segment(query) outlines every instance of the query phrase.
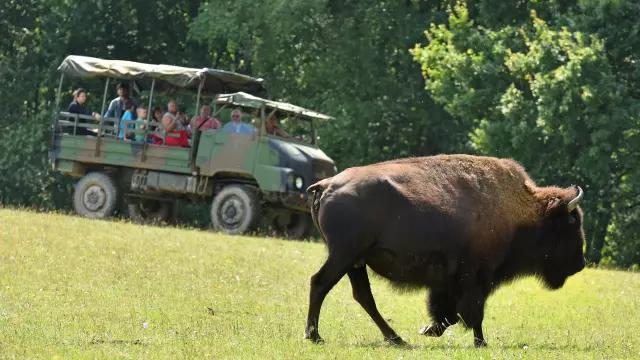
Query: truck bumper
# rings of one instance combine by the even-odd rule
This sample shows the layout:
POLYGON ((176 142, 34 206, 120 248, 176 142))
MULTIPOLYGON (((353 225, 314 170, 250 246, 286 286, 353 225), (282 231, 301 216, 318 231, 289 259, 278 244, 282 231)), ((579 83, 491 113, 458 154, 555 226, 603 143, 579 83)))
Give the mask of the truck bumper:
POLYGON ((286 207, 292 209, 306 212, 310 212, 310 207, 312 203, 312 196, 305 193, 289 192, 283 194, 281 198, 282 204, 286 207))

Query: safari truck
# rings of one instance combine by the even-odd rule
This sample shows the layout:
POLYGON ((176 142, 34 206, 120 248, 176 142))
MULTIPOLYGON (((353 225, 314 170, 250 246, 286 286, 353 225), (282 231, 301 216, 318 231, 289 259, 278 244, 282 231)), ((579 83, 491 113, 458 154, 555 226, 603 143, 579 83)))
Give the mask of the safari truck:
POLYGON ((73 202, 75 211, 82 216, 90 218, 107 218, 120 208, 126 209, 128 216, 137 221, 169 221, 177 214, 179 200, 208 204, 213 228, 229 234, 245 234, 266 223, 281 236, 292 238, 306 237, 315 229, 310 216, 310 199, 304 191, 311 183, 338 173, 335 164, 318 146, 316 130, 317 121, 329 121, 335 118, 291 104, 269 100, 260 96, 266 93, 262 80, 226 71, 206 68, 201 69, 74 56, 68 56, 58 68, 61 74, 56 113, 53 119, 53 137, 49 157, 54 170, 80 178, 75 187, 73 202), (166 139, 177 134, 162 130, 161 124, 152 120, 148 111, 145 129, 125 129, 129 132, 144 135, 143 142, 117 138, 120 131, 135 121, 104 117, 97 120, 93 117, 60 111, 60 95, 65 77, 80 78, 105 77, 106 81, 100 114, 105 114, 110 79, 128 81, 143 92, 148 91, 148 109, 152 108, 153 94, 160 92, 166 94, 179 93, 196 94, 196 117, 199 113, 201 97, 210 99, 213 117, 221 119, 221 128, 192 129, 190 147, 166 146, 166 139), (252 122, 228 123, 219 116, 229 110, 239 111, 252 122), (273 122, 279 122, 278 128, 292 132, 283 137, 281 131, 268 133, 266 128, 275 129, 273 122), (79 127, 92 132, 88 135, 78 135, 79 127), (157 143, 146 141, 152 137, 163 140, 157 143), (235 131, 241 127, 246 131, 235 131))

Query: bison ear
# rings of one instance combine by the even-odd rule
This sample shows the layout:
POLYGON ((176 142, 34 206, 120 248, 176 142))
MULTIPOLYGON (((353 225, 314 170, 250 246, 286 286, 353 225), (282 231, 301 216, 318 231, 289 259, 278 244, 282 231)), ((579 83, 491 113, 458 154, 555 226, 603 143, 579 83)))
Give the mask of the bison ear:
POLYGON ((560 198, 556 197, 551 197, 548 201, 544 217, 547 218, 555 216, 561 214, 567 214, 568 210, 567 206, 568 202, 560 198))
POLYGON ((565 214, 569 214, 573 212, 577 207, 582 199, 584 195, 583 190, 579 186, 575 186, 574 190, 569 192, 567 188, 556 193, 556 196, 552 196, 548 198, 544 217, 548 217, 553 216, 564 213, 565 214), (570 193, 575 191, 575 195, 570 193))
POLYGON ((572 225, 576 224, 576 219, 573 213, 569 212, 570 203, 571 199, 565 200, 555 197, 551 197, 548 201, 544 216, 545 219, 549 220, 558 225, 564 224, 568 223, 568 224, 572 225))

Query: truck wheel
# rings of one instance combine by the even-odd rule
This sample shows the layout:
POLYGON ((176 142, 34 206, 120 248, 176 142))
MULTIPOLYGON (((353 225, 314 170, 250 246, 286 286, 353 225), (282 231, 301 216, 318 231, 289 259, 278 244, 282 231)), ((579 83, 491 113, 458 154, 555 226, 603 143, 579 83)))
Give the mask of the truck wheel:
POLYGON ((170 209, 168 219, 168 223, 174 225, 178 224, 178 214, 180 210, 180 205, 179 201, 175 200, 170 203, 170 209))
POLYGON ((301 240, 310 237, 315 225, 314 225, 310 213, 292 213, 287 214, 288 216, 279 215, 274 217, 271 226, 277 232, 278 236, 288 239, 297 239, 301 240))
POLYGON ((211 208, 211 218, 214 229, 230 235, 237 235, 244 234, 252 230, 257 226, 260 215, 260 202, 257 192, 248 187, 241 185, 230 185, 225 187, 214 197, 211 208))
POLYGON ((149 199, 132 200, 128 205, 129 217, 136 222, 145 223, 157 223, 166 222, 169 218, 171 210, 171 203, 169 202, 149 199))
POLYGON ((119 192, 115 180, 106 174, 99 172, 92 172, 87 174, 76 184, 73 201, 75 212, 84 217, 89 218, 105 219, 112 215, 116 209, 119 192))

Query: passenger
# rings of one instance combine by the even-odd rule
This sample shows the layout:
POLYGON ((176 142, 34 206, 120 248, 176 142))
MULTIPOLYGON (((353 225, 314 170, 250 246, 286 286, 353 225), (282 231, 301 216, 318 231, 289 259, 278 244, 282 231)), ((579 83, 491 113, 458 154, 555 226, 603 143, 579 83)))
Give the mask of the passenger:
MULTIPOLYGON (((75 114, 86 115, 90 115, 89 112, 84 106, 86 102, 87 98, 87 92, 84 88, 79 88, 73 92, 74 100, 70 103, 68 107, 67 112, 75 114)), ((77 127, 76 131, 76 135, 97 135, 88 129, 83 127, 77 127)), ((94 118, 99 121, 101 116, 96 112, 92 112, 91 115, 94 118)), ((78 123, 87 123, 85 119, 78 118, 78 123)))
POLYGON ((189 147, 189 142, 188 135, 183 122, 185 117, 182 113, 178 113, 177 103, 173 100, 168 103, 168 112, 163 115, 162 122, 162 130, 167 132, 169 134, 179 134, 179 137, 166 136, 165 144, 171 146, 176 146, 189 147))
MULTIPOLYGON (((137 115, 135 126, 135 130, 144 130, 147 126, 147 118, 148 112, 146 106, 142 105, 136 109, 137 115)), ((134 133, 134 137, 136 141, 140 142, 144 142, 145 133, 134 133)), ((153 135, 148 133, 147 142, 151 143, 155 143, 154 139, 149 136, 153 135)))
MULTIPOLYGON (((122 117, 125 109, 124 102, 129 99, 129 85, 125 83, 120 83, 117 88, 118 96, 110 102, 109 106, 106 113, 105 112, 104 117, 112 117, 118 119, 122 117)), ((135 100, 131 99, 136 104, 135 100)))
POLYGON ((133 122, 125 123, 124 120, 134 120, 134 113, 136 110, 136 106, 132 99, 127 99, 124 106, 125 112, 121 119, 120 126, 120 131, 118 137, 118 139, 134 140, 134 134, 130 132, 126 132, 121 129, 135 129, 135 125, 133 122))
MULTIPOLYGON (((149 130, 151 132, 157 131, 161 129, 162 121, 162 107, 158 105, 153 108, 152 111, 151 122, 155 122, 161 125, 148 124, 149 130)), ((163 142, 162 138, 154 134, 148 134, 147 138, 149 143, 162 146, 163 142)), ((146 113, 144 117, 146 120, 146 113)))
POLYGON ((236 108, 232 113, 232 121, 226 124, 222 129, 222 131, 236 133, 242 133, 251 134, 258 131, 252 126, 241 121, 242 117, 242 112, 236 108))
POLYGON ((189 136, 197 127, 201 131, 207 129, 220 129, 220 122, 215 118, 210 118, 210 104, 205 103, 201 108, 200 115, 198 116, 196 122, 196 117, 192 118, 189 124, 191 131, 189 131, 189 136), (201 124, 204 122, 203 126, 201 124))
POLYGON ((282 137, 290 138, 291 136, 283 130, 277 125, 277 119, 275 115, 276 114, 273 114, 269 116, 265 125, 266 133, 269 135, 276 135, 282 137))
MULTIPOLYGON (((83 106, 86 102, 87 98, 87 92, 84 88, 80 88, 74 91, 74 100, 70 104, 68 108, 67 112, 72 113, 85 115, 89 115, 88 110, 83 106)), ((100 120, 100 114, 95 112, 90 113, 96 120, 100 120)))
MULTIPOLYGON (((155 106, 152 112, 152 116, 153 122, 157 122, 158 124, 162 124, 162 107, 160 106, 155 106)), ((150 130, 152 131, 156 131, 158 127, 158 125, 150 125, 150 130)))
POLYGON ((251 125, 255 127, 257 127, 260 122, 260 110, 256 109, 253 109, 250 114, 252 119, 251 120, 251 125))

